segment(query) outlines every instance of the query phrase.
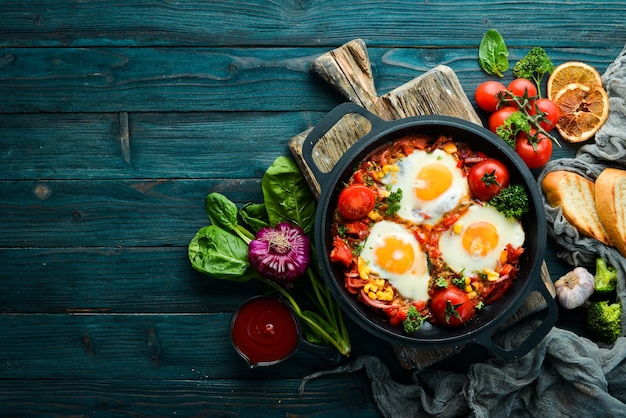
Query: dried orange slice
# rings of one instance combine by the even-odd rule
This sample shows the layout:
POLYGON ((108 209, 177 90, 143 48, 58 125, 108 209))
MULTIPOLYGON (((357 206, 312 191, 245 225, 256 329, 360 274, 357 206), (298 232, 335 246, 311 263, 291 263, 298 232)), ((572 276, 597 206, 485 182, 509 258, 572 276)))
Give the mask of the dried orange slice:
POLYGON ((575 83, 567 85, 558 91, 554 96, 552 100, 559 105, 561 111, 561 115, 556 126, 557 130, 565 140, 575 143, 584 141, 592 137, 608 118, 609 108, 609 101, 607 93, 601 85, 586 85, 575 83))
POLYGON ((596 69, 589 65, 578 61, 568 61, 556 67, 550 76, 547 83, 547 97, 553 101, 557 93, 570 84, 579 84, 590 87, 597 85, 602 86, 602 80, 600 75, 596 69))

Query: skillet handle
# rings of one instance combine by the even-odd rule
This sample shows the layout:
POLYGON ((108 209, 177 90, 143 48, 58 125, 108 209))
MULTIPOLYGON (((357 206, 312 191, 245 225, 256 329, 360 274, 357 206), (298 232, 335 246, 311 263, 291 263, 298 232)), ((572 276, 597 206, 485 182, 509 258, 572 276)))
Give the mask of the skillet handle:
POLYGON ((546 316, 540 324, 533 331, 518 347, 508 350, 500 346, 493 341, 493 335, 488 335, 477 340, 477 343, 481 345, 494 354, 507 361, 519 358, 525 355, 533 349, 547 334, 552 328, 556 322, 559 312, 557 304, 545 284, 541 280, 537 289, 542 295, 546 302, 547 306, 544 310, 547 310, 546 316))
POLYGON ((329 180, 333 171, 333 168, 327 172, 322 172, 314 159, 314 147, 324 136, 329 131, 345 116, 351 114, 357 114, 362 116, 370 122, 371 128, 369 132, 359 139, 360 140, 376 133, 384 122, 384 120, 360 106, 350 102, 346 102, 337 106, 328 113, 324 117, 312 130, 307 136, 302 145, 302 156, 305 162, 320 185, 326 184, 329 180))

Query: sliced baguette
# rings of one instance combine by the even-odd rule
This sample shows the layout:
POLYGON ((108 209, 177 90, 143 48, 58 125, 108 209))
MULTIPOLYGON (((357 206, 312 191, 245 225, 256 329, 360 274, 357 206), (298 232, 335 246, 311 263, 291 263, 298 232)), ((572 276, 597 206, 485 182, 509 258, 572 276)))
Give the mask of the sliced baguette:
POLYGON ((550 205, 554 207, 561 206, 563 215, 567 221, 575 227, 580 233, 589 237, 594 238, 607 245, 612 245, 607 232, 601 221, 595 206, 594 182, 576 173, 564 170, 557 170, 547 174, 542 181, 542 187, 550 205))
POLYGON ((622 170, 613 168, 605 168, 595 181, 595 204, 599 217, 605 228, 612 243, 619 252, 626 257, 626 170, 622 170))

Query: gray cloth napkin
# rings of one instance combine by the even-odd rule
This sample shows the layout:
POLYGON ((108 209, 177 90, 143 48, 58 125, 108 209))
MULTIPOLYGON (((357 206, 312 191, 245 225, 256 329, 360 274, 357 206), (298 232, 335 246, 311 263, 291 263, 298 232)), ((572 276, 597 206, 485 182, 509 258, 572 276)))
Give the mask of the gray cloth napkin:
MULTIPOLYGON (((495 357, 469 366, 467 374, 430 368, 414 373, 415 384, 399 383, 393 380, 387 367, 376 357, 364 356, 340 367, 306 376, 303 380, 301 391, 309 380, 330 374, 364 370, 371 381, 373 395, 380 412, 385 417, 403 418, 408 417, 578 417, 587 416, 626 417, 626 337, 622 336, 612 346, 603 346, 569 331, 554 327, 538 345, 522 358, 507 362, 495 357)), ((610 98, 611 113, 608 120, 596 135, 594 142, 581 147, 576 158, 555 160, 548 163, 537 179, 539 184, 548 171, 566 169, 577 172, 593 180, 606 165, 626 169, 626 47, 603 74, 603 82, 610 98)), ((560 247, 558 255, 573 266, 582 265, 593 266, 598 254, 618 269, 618 296, 626 308, 626 259, 614 249, 607 247, 595 240, 581 236, 563 217, 561 211, 546 204, 549 234, 560 247)), ((506 331, 500 344, 505 348, 517 346, 536 325, 530 321, 506 331)), ((621 322, 626 325, 626 309, 621 322)))

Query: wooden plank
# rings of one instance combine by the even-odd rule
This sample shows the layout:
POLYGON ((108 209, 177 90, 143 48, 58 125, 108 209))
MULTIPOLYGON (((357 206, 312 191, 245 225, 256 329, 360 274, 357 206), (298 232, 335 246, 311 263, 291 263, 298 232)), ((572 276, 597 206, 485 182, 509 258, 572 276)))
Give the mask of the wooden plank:
MULTIPOLYGON (((332 366, 310 353, 300 350, 286 361, 287 367, 264 367, 251 369, 232 347, 229 336, 230 313, 203 314, 199 313, 175 314, 76 314, 0 314, 0 381, 14 379, 33 380, 37 379, 80 380, 106 379, 145 380, 269 379, 299 379, 309 374, 332 366)), ((374 339, 351 322, 347 321, 353 347, 353 357, 378 354, 397 379, 406 379, 408 374, 401 370, 395 359, 390 345, 380 339, 374 339)))
POLYGON ((0 278, 0 313, 143 313, 148 312, 187 313, 232 312, 246 299, 262 292, 263 287, 253 280, 247 283, 237 283, 213 279, 193 270, 187 257, 187 247, 182 245, 174 247, 90 248, 0 249, 0 278))
MULTIPOLYGON (((319 81, 308 69, 312 61, 328 50, 319 48, 223 49, 215 48, 5 48, 0 56, 0 95, 0 113, 69 112, 157 112, 315 111, 326 112, 344 100, 319 81)), ((486 77, 477 64, 479 38, 468 48, 435 49, 411 46, 398 48, 368 48, 378 94, 382 95, 439 65, 447 65, 454 70, 467 94, 472 98, 474 89, 486 77)), ((556 64, 574 57, 595 66, 602 73, 622 49, 625 42, 606 40, 602 48, 546 49, 556 64)), ((529 49, 511 49, 511 62, 524 56, 529 49)), ((310 120, 310 127, 318 120, 310 120)))
POLYGON ((288 155, 287 138, 310 126, 311 122, 324 116, 322 112, 253 113, 219 112, 193 113, 137 113, 123 116, 119 113, 18 114, 0 117, 0 178, 5 180, 46 179, 63 179, 178 178, 226 178, 247 179, 260 177, 278 155, 288 155), (241 164, 241 152, 253 156, 246 164, 241 164), (125 122, 126 142, 122 141, 125 122), (250 130, 250 125, 255 127, 253 135, 250 130))
POLYGON ((3 221, 3 236, 1 245, 6 248, 17 247, 98 247, 186 245, 199 228, 207 224, 204 202, 205 196, 210 192, 220 192, 232 198, 238 204, 263 201, 259 179, 227 179, 183 180, 172 179, 140 180, 85 181, 81 180, 0 182, 0 217, 3 221))
POLYGON ((386 1, 382 9, 380 3, 363 0, 347 2, 338 1, 314 2, 271 2, 261 1, 245 2, 234 0, 203 2, 188 0, 173 2, 112 1, 67 3, 61 0, 48 0, 26 3, 14 0, 1 2, 0 45, 48 46, 137 45, 163 45, 174 46, 189 45, 240 46, 244 47, 297 45, 335 47, 357 36, 366 39, 373 46, 460 46, 475 45, 486 30, 492 27, 501 31, 511 45, 567 47, 573 45, 604 48, 610 42, 605 35, 612 32, 614 43, 623 45, 626 40, 623 16, 626 4, 623 0, 607 2, 572 2, 557 7, 558 2, 526 1, 521 2, 468 0, 454 2, 454 7, 463 13, 451 13, 451 2, 436 2, 386 1), (528 19, 529 10, 538 15, 549 13, 549 19, 528 19))
POLYGON ((284 379, 204 380, 200 377, 192 380, 171 380, 149 381, 136 379, 91 381, 51 380, 21 381, 18 386, 11 380, 0 381, 0 415, 8 417, 55 416, 62 412, 64 416, 100 416, 113 417, 142 416, 165 417, 205 417, 252 416, 260 418, 272 418, 278 416, 304 417, 315 416, 328 416, 329 410, 341 417, 379 417, 368 380, 359 373, 330 378, 322 378, 308 382, 303 393, 299 393, 300 379, 284 379))

